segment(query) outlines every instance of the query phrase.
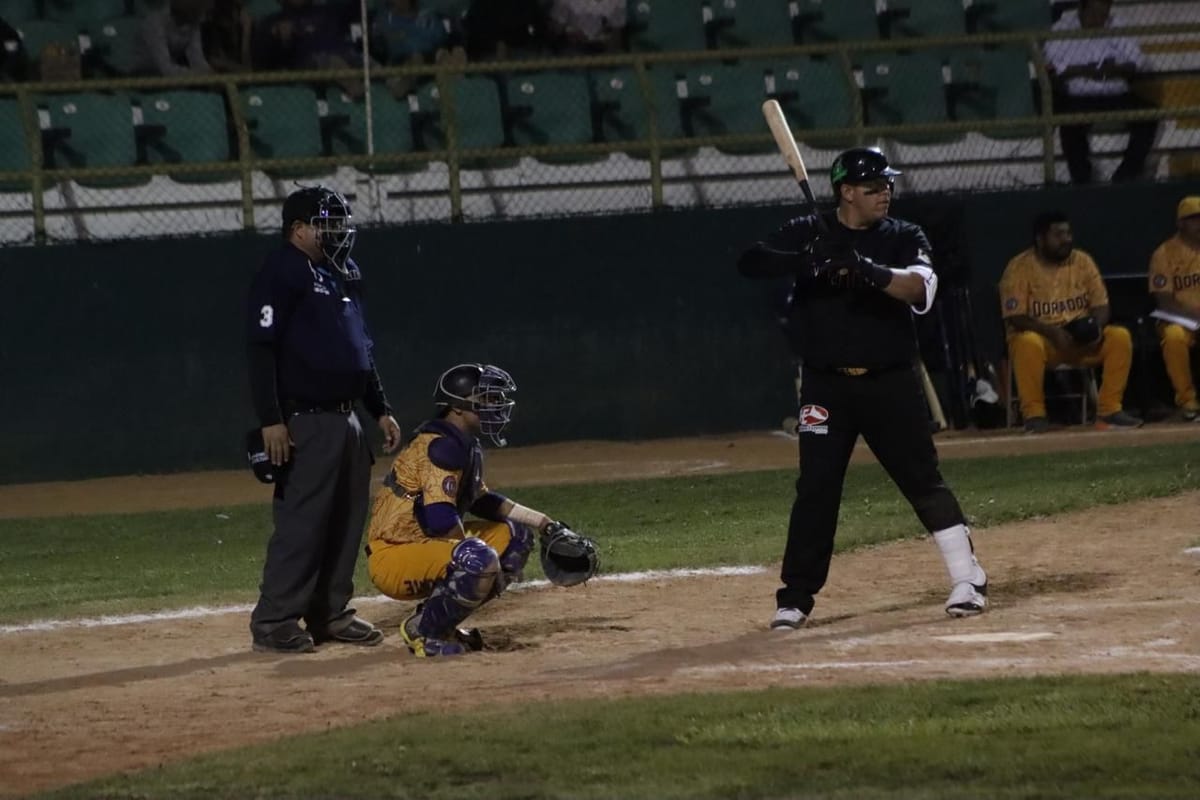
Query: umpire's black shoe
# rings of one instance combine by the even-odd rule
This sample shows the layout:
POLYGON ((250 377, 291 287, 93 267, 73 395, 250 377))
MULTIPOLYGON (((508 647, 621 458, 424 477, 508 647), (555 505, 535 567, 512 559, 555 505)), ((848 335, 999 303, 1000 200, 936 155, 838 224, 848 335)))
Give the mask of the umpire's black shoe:
POLYGON ((335 643, 343 643, 364 646, 374 646, 379 644, 384 638, 383 632, 370 623, 358 617, 354 617, 349 624, 335 631, 319 631, 314 633, 313 638, 316 644, 335 643))
POLYGON ((314 651, 315 644, 313 636, 294 623, 282 626, 265 635, 254 635, 252 649, 261 652, 292 653, 305 653, 314 651))

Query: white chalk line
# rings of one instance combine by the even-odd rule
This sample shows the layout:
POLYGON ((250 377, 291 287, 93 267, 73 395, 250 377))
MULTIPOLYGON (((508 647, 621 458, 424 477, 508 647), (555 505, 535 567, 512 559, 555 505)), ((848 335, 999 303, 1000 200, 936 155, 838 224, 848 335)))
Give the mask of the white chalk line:
MULTIPOLYGON (((964 658, 956 656, 940 660, 920 659, 908 659, 865 661, 832 661, 765 664, 757 663, 735 664, 729 663, 677 669, 676 674, 695 677, 732 673, 796 673, 825 671, 882 669, 895 670, 928 667, 959 670, 963 665, 989 669, 1002 669, 1018 667, 1029 668, 1042 667, 1055 660, 1042 657, 997 658, 964 658)), ((1117 660, 1149 663, 1166 661, 1179 663, 1190 669, 1200 669, 1200 654, 1142 653, 1133 648, 1124 648, 1076 656, 1077 660, 1089 663, 1099 663, 1117 660)))
MULTIPOLYGON (((231 614, 249 614, 253 609, 252 603, 220 606, 199 606, 153 612, 70 619, 44 620, 18 624, 0 625, 0 635, 53 631, 68 629, 87 629, 151 623, 176 620, 195 620, 231 614)), ((634 583, 697 577, 747 576, 766 572, 768 568, 761 566, 729 566, 713 568, 689 568, 641 571, 598 576, 589 582, 602 583, 634 583)), ((514 585, 510 591, 519 591, 549 587, 549 581, 539 579, 514 585)), ((353 598, 352 606, 392 601, 382 594, 353 598)))

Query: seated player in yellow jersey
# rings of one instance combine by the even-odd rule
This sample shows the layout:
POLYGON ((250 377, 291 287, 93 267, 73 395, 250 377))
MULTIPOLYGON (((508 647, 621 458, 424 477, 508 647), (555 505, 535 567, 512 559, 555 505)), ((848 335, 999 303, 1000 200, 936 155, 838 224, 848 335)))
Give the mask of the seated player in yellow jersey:
POLYGON ((399 600, 425 600, 401 627, 406 645, 419 657, 458 655, 483 645, 478 632, 459 629, 460 624, 482 604, 499 595, 508 584, 519 579, 539 533, 553 523, 544 513, 520 505, 488 489, 483 478, 482 448, 478 436, 482 434, 499 446, 506 444, 501 434, 511 417, 515 384, 507 372, 492 365, 461 364, 440 375, 435 392, 436 417, 421 424, 395 460, 375 498, 368 530, 368 567, 371 580, 383 594, 399 600), (467 512, 477 518, 463 521, 467 512))
POLYGON ((1099 271, 1090 254, 1074 248, 1070 221, 1064 213, 1056 211, 1039 214, 1033 224, 1034 245, 1010 260, 1000 280, 999 293, 1006 327, 1009 357, 1016 382, 1026 432, 1039 434, 1049 429, 1044 392, 1045 369, 1062 364, 1102 367, 1103 377, 1097 400, 1097 429, 1133 429, 1141 426, 1143 421, 1123 411, 1122 403, 1132 361, 1132 338, 1127 328, 1110 324, 1109 298, 1099 271))
POLYGON ((1157 325, 1165 367, 1174 391, 1176 405, 1185 420, 1200 420, 1200 409, 1190 364, 1190 351, 1197 346, 1198 337, 1194 325, 1200 325, 1200 196, 1190 196, 1182 199, 1178 205, 1176 215, 1178 232, 1156 249, 1152 256, 1149 271, 1150 290, 1159 310, 1179 318, 1181 322, 1159 321, 1157 325))

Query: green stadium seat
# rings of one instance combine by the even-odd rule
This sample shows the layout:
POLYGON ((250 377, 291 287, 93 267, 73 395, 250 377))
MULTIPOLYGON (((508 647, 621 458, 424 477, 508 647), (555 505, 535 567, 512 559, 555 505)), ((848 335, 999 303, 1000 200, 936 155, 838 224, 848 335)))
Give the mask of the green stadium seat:
POLYGON ((829 58, 795 57, 787 60, 774 60, 762 64, 767 80, 768 94, 780 102, 795 136, 799 140, 816 147, 848 146, 854 142, 852 138, 822 138, 821 130, 848 128, 854 125, 854 105, 850 82, 835 59, 829 58))
POLYGON ((966 12, 968 30, 975 32, 1047 30, 1052 24, 1052 3, 1048 0, 976 0, 966 12))
POLYGON ((716 5, 713 26, 716 32, 716 42, 719 47, 739 48, 746 47, 785 46, 794 44, 792 18, 789 9, 789 0, 730 0, 716 5))
MULTIPOLYGON (((406 100, 398 100, 381 84, 372 84, 371 91, 373 125, 371 130, 375 154, 406 153, 414 151, 411 114, 406 100)), ((326 96, 329 117, 337 122, 328 128, 328 152, 333 155, 365 155, 367 151, 367 125, 366 104, 364 99, 353 99, 343 92, 335 88, 327 91, 326 96)), ((423 169, 425 164, 398 164, 376 168, 374 172, 399 172, 415 169, 423 169)))
MULTIPOLYGON (((938 123, 948 121, 945 86, 941 54, 925 51, 905 53, 873 53, 865 55, 862 61, 864 109, 867 124, 872 126, 887 125, 938 123)), ((896 140, 918 144, 956 141, 961 134, 903 133, 888 134, 896 140)))
POLYGON ((20 22, 40 17, 38 0, 0 0, 0 18, 9 24, 18 27, 20 22))
MULTIPOLYGON (((0 101, 0 172, 28 170, 32 167, 31 154, 19 103, 14 97, 2 97, 0 101)), ((28 191, 30 185, 28 180, 18 181, 8 181, 0 179, 0 190, 5 192, 28 191)))
MULTIPOLYGON (((496 81, 489 77, 456 76, 449 85, 453 96, 445 99, 453 103, 459 149, 493 149, 505 146, 505 135, 500 96, 496 81)), ((447 146, 447 122, 443 116, 445 106, 436 83, 426 83, 415 92, 414 125, 414 141, 418 149, 437 150, 447 146)), ((483 168, 500 165, 497 159, 468 159, 463 165, 483 168)))
MULTIPOLYGON (((593 143, 594 137, 588 78, 582 71, 567 72, 538 72, 505 76, 506 98, 505 113, 511 140, 515 145, 522 146, 593 143)), ((601 160, 608 157, 604 154, 562 154, 536 157, 548 163, 578 163, 601 160)))
MULTIPOLYGON (((38 97, 37 103, 42 121, 43 150, 46 166, 50 168, 95 167, 128 167, 137 164, 137 147, 130 97, 123 93, 106 93, 94 92, 85 94, 64 94, 38 97)), ((99 187, 128 186, 149 182, 149 176, 107 176, 74 180, 81 185, 99 187)))
POLYGON ((127 15, 126 0, 44 0, 44 18, 82 29, 86 29, 105 20, 127 15))
POLYGON ((798 12, 794 22, 798 41, 807 44, 834 41, 854 41, 879 39, 879 31, 875 0, 796 0, 798 12))
MULTIPOLYGON (((231 160, 230 134, 226 118, 224 95, 218 92, 195 90, 165 90, 154 92, 144 92, 134 97, 141 114, 140 148, 143 162, 157 164, 204 163, 231 160)), ((181 182, 208 182, 228 180, 237 175, 236 171, 209 173, 172 173, 170 177, 181 182)))
POLYGON ((610 142, 643 140, 649 138, 646 102, 635 71, 627 68, 593 70, 590 74, 591 93, 595 110, 596 130, 601 140, 610 142))
POLYGON ((451 19, 461 19, 468 9, 472 0, 423 0, 421 8, 451 19))
MULTIPOLYGON (((679 93, 681 80, 686 88, 686 71, 673 65, 662 64, 646 71, 645 75, 650 98, 649 106, 635 70, 625 68, 594 71, 591 75, 592 93, 597 132, 601 140, 611 142, 648 141, 651 136, 650 119, 652 113, 660 139, 679 139, 687 137, 683 129, 679 93)), ((666 158, 676 157, 694 152, 696 148, 674 148, 663 151, 662 156, 666 158)), ((628 150, 630 156, 641 159, 649 158, 649 149, 628 150)))
MULTIPOLYGON (((955 120, 986 120, 1023 118, 1036 116, 1035 93, 1036 84, 1032 77, 1028 51, 1023 47, 978 48, 957 48, 949 52, 950 82, 950 110, 955 120)), ((983 131, 988 138, 1004 139, 1037 136, 1039 129, 1035 127, 983 131)))
POLYGON ((884 29, 891 38, 943 36, 963 35, 966 31, 966 19, 962 0, 906 0, 899 2, 889 0, 887 9, 881 16, 884 29))
POLYGON ((125 76, 133 74, 136 64, 137 43, 141 21, 133 17, 117 17, 94 23, 89 30, 92 47, 88 64, 90 72, 114 76, 125 76))
POLYGON ((264 18, 281 10, 279 0, 244 0, 244 8, 250 17, 256 21, 264 18))
POLYGON ((59 22, 37 19, 29 19, 14 25, 21 35, 29 65, 36 70, 42 53, 47 46, 54 45, 78 51, 79 45, 79 30, 59 22))
MULTIPOLYGON (((702 137, 745 134, 762 134, 766 132, 762 119, 761 106, 767 95, 765 72, 760 66, 713 63, 693 66, 683 73, 687 88, 686 97, 679 99, 682 106, 681 121, 684 135, 690 137, 702 137)), ((742 153, 772 151, 776 146, 772 140, 757 144, 723 145, 718 148, 725 152, 742 153)))
POLYGON ((628 0, 627 11, 627 26, 629 37, 630 49, 637 51, 677 51, 706 49, 707 43, 703 8, 700 0, 628 0))
MULTIPOLYGON (((262 159, 291 158, 315 158, 323 155, 322 140, 316 93, 309 87, 278 85, 251 85, 243 88, 239 97, 242 112, 249 132, 251 148, 255 157, 262 159)), ((328 173, 329 167, 301 167, 273 168, 267 170, 269 175, 284 177, 301 177, 328 173)))

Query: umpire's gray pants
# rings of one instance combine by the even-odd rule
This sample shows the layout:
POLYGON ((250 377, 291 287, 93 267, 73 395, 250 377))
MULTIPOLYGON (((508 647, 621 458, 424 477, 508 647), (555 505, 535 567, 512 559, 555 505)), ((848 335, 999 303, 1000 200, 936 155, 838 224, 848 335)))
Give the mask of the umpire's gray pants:
POLYGON ((287 424, 295 446, 290 467, 276 487, 273 504, 274 530, 268 544, 258 602, 251 616, 251 634, 263 637, 282 625, 304 619, 310 631, 338 630, 352 620, 354 609, 347 607, 353 595, 353 576, 369 502, 372 454, 356 413, 312 413, 292 415, 287 424))

